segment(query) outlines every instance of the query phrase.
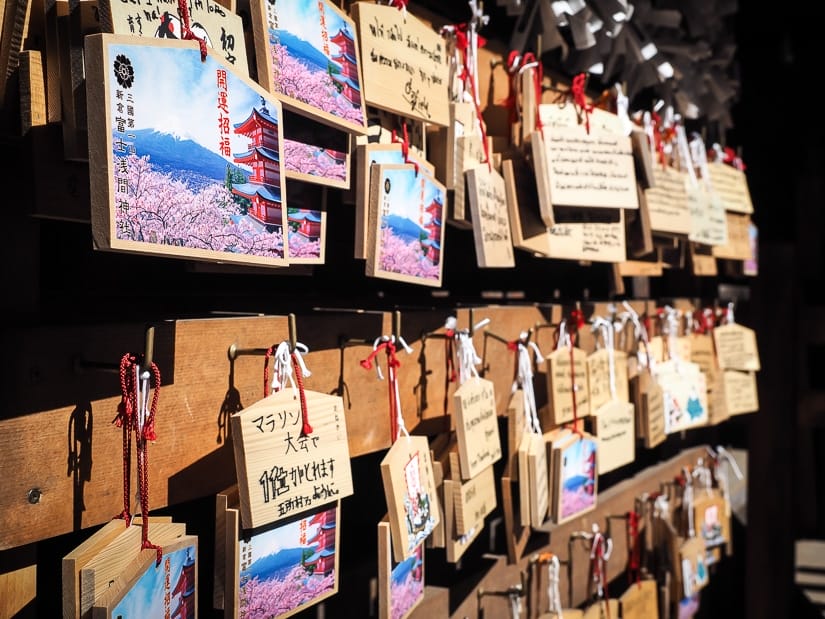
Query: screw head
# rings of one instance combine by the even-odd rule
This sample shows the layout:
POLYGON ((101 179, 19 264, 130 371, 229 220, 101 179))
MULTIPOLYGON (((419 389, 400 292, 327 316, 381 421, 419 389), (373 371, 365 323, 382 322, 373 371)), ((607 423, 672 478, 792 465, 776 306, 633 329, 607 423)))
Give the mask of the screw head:
POLYGON ((30 504, 35 504, 39 503, 42 495, 40 488, 31 488, 27 493, 27 499, 30 504))

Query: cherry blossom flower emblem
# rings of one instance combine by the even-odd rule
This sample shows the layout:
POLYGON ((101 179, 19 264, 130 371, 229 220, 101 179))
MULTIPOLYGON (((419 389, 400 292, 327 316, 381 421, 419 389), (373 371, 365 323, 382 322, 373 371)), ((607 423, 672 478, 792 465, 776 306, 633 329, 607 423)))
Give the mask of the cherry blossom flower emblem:
POLYGON ((130 88, 134 80, 134 70, 129 58, 122 54, 116 56, 114 63, 114 73, 117 81, 120 86, 127 89, 130 88))

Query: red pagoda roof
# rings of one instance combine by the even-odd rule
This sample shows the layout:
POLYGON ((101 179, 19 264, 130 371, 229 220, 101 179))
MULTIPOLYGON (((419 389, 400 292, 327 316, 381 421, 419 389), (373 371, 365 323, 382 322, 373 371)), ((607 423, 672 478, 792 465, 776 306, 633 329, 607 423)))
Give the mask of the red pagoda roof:
POLYGON ((276 129, 278 125, 278 121, 268 113, 268 111, 264 106, 263 110, 258 108, 254 108, 248 117, 243 122, 233 124, 235 133, 246 135, 253 133, 258 126, 268 127, 272 129, 276 129))

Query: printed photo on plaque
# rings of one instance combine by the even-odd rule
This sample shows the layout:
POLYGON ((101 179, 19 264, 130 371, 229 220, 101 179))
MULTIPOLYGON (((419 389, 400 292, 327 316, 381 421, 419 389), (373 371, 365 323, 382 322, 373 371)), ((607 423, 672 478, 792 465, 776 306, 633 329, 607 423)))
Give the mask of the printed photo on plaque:
POLYGON ((155 40, 113 35, 94 35, 86 38, 89 112, 101 120, 89 126, 93 237, 97 248, 176 257, 271 266, 286 266, 287 242, 283 234, 284 212, 287 207, 281 170, 281 103, 250 80, 236 75, 222 58, 210 55, 202 62, 198 48, 189 42, 155 40))
POLYGON ((340 533, 339 521, 339 502, 304 513, 298 518, 254 534, 247 539, 241 538, 239 543, 238 618, 249 619, 289 616, 336 593, 338 585, 338 553, 340 533))
POLYGON ((423 170, 409 164, 400 165, 383 164, 372 166, 370 220, 366 272, 368 276, 439 287, 442 279, 444 232, 443 218, 446 196, 443 186, 423 170))
POLYGON ((428 537, 440 521, 439 509, 431 458, 427 438, 422 436, 401 436, 392 446, 381 463, 381 472, 392 535, 393 555, 396 561, 401 561, 412 555, 416 547, 428 537))
MULTIPOLYGON (((121 591, 125 591, 114 604, 107 603, 108 596, 104 595, 104 603, 101 607, 97 602, 91 616, 109 619, 140 617, 174 617, 184 619, 193 619, 198 616, 197 609, 197 539, 193 536, 185 536, 171 545, 173 550, 165 551, 158 565, 155 551, 143 552, 136 560, 141 569, 133 582, 125 585, 121 591)), ((111 591, 119 589, 115 583, 111 591)))
POLYGON ((562 445, 556 454, 558 493, 557 522, 564 522, 580 514, 595 508, 597 499, 597 443, 591 438, 584 436, 574 436, 572 442, 562 445))
POLYGON ((379 549, 378 577, 379 581, 379 619, 406 619, 424 598, 424 544, 419 544, 411 556, 401 562, 397 562, 392 559, 390 526, 387 520, 378 523, 379 549))
POLYGON ((366 121, 358 46, 354 24, 348 16, 327 0, 295 0, 275 2, 264 0, 251 0, 250 4, 258 65, 258 76, 261 83, 268 91, 281 95, 285 107, 314 118, 322 123, 360 134, 366 132, 366 121))
POLYGON ((325 255, 327 214, 326 209, 326 191, 322 186, 291 180, 286 180, 286 191, 289 202, 287 209, 288 243, 288 256, 290 264, 323 264, 325 255))

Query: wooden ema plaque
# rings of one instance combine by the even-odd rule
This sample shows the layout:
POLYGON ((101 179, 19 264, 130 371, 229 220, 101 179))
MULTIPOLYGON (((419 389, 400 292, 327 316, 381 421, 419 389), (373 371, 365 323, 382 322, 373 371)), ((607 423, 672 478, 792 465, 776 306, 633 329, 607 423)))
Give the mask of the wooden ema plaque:
POLYGON ((429 153, 430 159, 435 165, 437 179, 443 183, 448 190, 453 190, 463 183, 463 165, 460 161, 460 151, 459 138, 476 133, 477 119, 473 102, 453 101, 449 103, 450 122, 445 127, 437 127, 429 131, 428 138, 429 153))
POLYGON ((455 391, 453 398, 455 407, 455 423, 460 461, 461 479, 465 480, 472 479, 501 459, 502 453, 496 410, 496 402, 493 382, 480 378, 471 378, 455 391))
POLYGON ((665 427, 666 434, 670 434, 690 428, 707 424, 708 419, 707 390, 706 378, 697 365, 693 363, 684 361, 668 361, 658 364, 657 369, 657 381, 663 392, 665 427))
MULTIPOLYGON (((440 520, 437 495, 430 452, 427 438, 422 436, 400 436, 390 448, 381 463, 381 471, 393 541, 393 554, 396 561, 402 561, 410 556, 418 545, 428 537, 440 520)), ((445 480, 444 485, 445 497, 453 495, 447 493, 449 479, 445 480)), ((449 508, 449 501, 445 501, 445 519, 449 520, 446 515, 449 508)))
POLYGON ((649 387, 642 394, 642 416, 641 416, 643 432, 644 446, 649 449, 658 445, 665 441, 667 435, 665 427, 665 419, 664 396, 662 389, 656 381, 651 379, 649 387))
POLYGON ((735 370, 724 370, 722 374, 722 386, 725 402, 725 406, 728 416, 733 416, 755 412, 759 410, 758 392, 756 382, 755 372, 743 372, 735 370))
POLYGON ((659 615, 658 610, 658 595, 657 584, 655 580, 642 580, 637 583, 632 584, 619 599, 622 619, 658 619, 659 615))
POLYGON ((484 529, 484 521, 477 522, 470 526, 467 533, 463 535, 457 534, 456 527, 455 505, 452 499, 460 487, 460 483, 445 478, 444 483, 444 505, 445 551, 447 562, 456 563, 463 555, 472 543, 477 539, 484 529))
MULTIPOLYGON (((590 116, 590 132, 581 124, 572 105, 565 106, 544 104, 540 106, 540 111, 547 169, 547 177, 550 203, 554 206, 566 206, 638 209, 635 168, 630 137, 623 135, 616 115, 596 108, 590 116)), ((554 224, 552 220, 544 219, 548 226, 554 224)))
POLYGON ((173 541, 162 545, 163 553, 160 565, 157 565, 157 555, 154 549, 142 550, 96 602, 90 615, 94 619, 120 619, 124 617, 198 617, 198 537, 190 535, 184 535, 173 541))
POLYGON ((418 546, 410 557, 401 562, 393 561, 390 526, 386 516, 378 525, 378 619, 407 619, 424 598, 424 560, 425 556, 423 543, 418 546))
POLYGON ((90 115, 101 120, 89 126, 89 157, 93 239, 97 249, 266 266, 286 266, 288 236, 283 235, 284 217, 287 211, 286 195, 279 163, 282 159, 281 103, 249 79, 234 73, 231 65, 213 51, 202 62, 198 46, 190 41, 157 40, 115 35, 93 35, 86 38, 87 97, 90 115), (176 67, 176 72, 157 72, 157 67, 176 67), (231 191, 226 188, 228 169, 232 176, 231 191), (250 150, 249 137, 254 134, 256 145, 250 150), (186 179, 198 178, 197 190, 186 179), (185 113, 170 115, 170 110, 185 110, 185 113), (190 136, 182 141, 177 135, 190 136))
POLYGON ((477 265, 481 268, 513 268, 515 264, 506 200, 504 178, 495 170, 491 170, 484 164, 466 172, 467 188, 472 216, 477 265))
POLYGON ((341 397, 305 390, 307 415, 312 431, 305 436, 302 431, 302 414, 300 400, 291 388, 285 388, 231 416, 231 426, 240 498, 240 508, 243 527, 249 529, 268 524, 351 495, 353 491, 344 407, 341 397))
MULTIPOLYGON (((469 481, 461 482, 455 473, 451 474, 454 493, 453 497, 445 497, 445 502, 452 500, 454 506, 455 524, 455 532, 459 535, 468 535, 474 527, 481 523, 483 528, 484 519, 497 507, 495 480, 492 466, 489 466, 469 481)), ((451 472, 456 471, 459 463, 457 455, 453 451, 450 455, 451 467, 451 472)))
POLYGON ((712 250, 713 255, 718 258, 743 261, 754 259, 754 247, 752 243, 750 232, 751 222, 750 216, 727 212, 726 219, 728 234, 727 244, 714 246, 712 250))
MULTIPOLYGON (((80 569, 80 617, 87 617, 99 600, 119 577, 124 574, 132 563, 141 553, 142 528, 139 520, 127 528, 124 528, 118 536, 101 549, 80 569)), ((156 521, 150 518, 148 536, 153 543, 162 547, 184 536, 186 527, 184 523, 173 523, 167 519, 156 521)), ((152 556, 156 559, 156 553, 152 551, 152 556)))
MULTIPOLYGON (((365 259, 369 256, 365 242, 369 236, 369 228, 370 218, 368 210, 371 203, 371 173, 373 164, 393 164, 400 165, 405 163, 401 144, 369 144, 359 145, 356 150, 355 195, 355 217, 354 258, 365 259)), ((426 170, 432 175, 435 171, 433 165, 420 155, 414 149, 410 149, 408 155, 410 160, 426 170)))
POLYGON ((753 330, 735 323, 720 326, 713 329, 713 338, 716 350, 718 365, 721 369, 730 369, 746 371, 757 371, 761 369, 755 333, 753 330))
POLYGON ((288 236, 287 251, 287 258, 290 265, 305 264, 323 264, 325 260, 325 251, 327 236, 327 190, 319 184, 302 182, 288 177, 285 184, 289 202, 287 232, 288 236))
MULTIPOLYGON (((183 30, 176 3, 170 2, 153 3, 149 0, 131 0, 127 3, 109 0, 100 0, 98 4, 101 30, 109 33, 156 38, 179 39, 183 30)), ((218 53, 230 64, 234 66, 239 74, 248 75, 249 65, 246 54, 245 39, 241 17, 221 4, 212 0, 204 0, 200 2, 188 2, 191 29, 194 34, 205 41, 207 45, 218 53)))
POLYGON ((366 2, 356 2, 350 9, 358 29, 364 68, 364 92, 366 104, 436 125, 447 126, 450 121, 450 114, 448 90, 450 69, 445 41, 437 31, 410 13, 402 13, 394 6, 384 6, 366 2))
POLYGON ((693 537, 685 540, 681 545, 678 552, 680 581, 682 586, 681 597, 690 597, 705 587, 709 581, 708 568, 706 558, 706 552, 704 540, 700 537, 693 537))
POLYGON ((511 477, 514 481, 518 481, 518 460, 519 446, 522 437, 525 431, 525 408, 523 391, 517 388, 512 394, 509 401, 506 414, 507 418, 507 434, 508 446, 507 444, 508 463, 511 477))
POLYGON ((635 410, 633 404, 625 401, 613 400, 600 406, 593 416, 593 424, 594 434, 598 441, 598 475, 609 472, 634 461, 636 439, 634 427, 635 410))
POLYGON ((224 619, 242 619, 254 611, 263 611, 263 616, 289 617, 333 595, 338 591, 340 538, 341 534, 340 501, 324 505, 294 517, 251 531, 242 531, 235 492, 234 496, 218 495, 217 512, 224 535, 220 538, 216 527, 215 586, 223 588, 224 619), (295 588, 296 581, 301 581, 301 587, 295 588))
POLYGON ((328 0, 300 0, 274 3, 263 0, 249 0, 254 37, 259 81, 266 90, 279 95, 284 107, 332 127, 356 134, 366 133, 366 119, 361 62, 354 23, 348 16, 328 0))
POLYGON ((550 253, 549 233, 535 206, 539 200, 536 188, 536 178, 523 158, 507 159, 502 162, 502 171, 505 182, 505 188, 513 247, 529 252, 534 255, 542 257, 548 257, 550 253))
POLYGON ((688 236, 689 241, 706 245, 719 246, 725 245, 728 241, 727 220, 724 207, 717 193, 707 191, 700 182, 697 186, 687 191, 687 198, 690 215, 690 230, 688 236))
POLYGON ((531 492, 529 460, 530 450, 534 434, 531 432, 524 432, 519 443, 518 454, 518 475, 513 477, 518 480, 519 492, 519 522, 522 527, 529 527, 531 524, 531 492))
MULTIPOLYGON (((478 133, 470 133, 458 137, 456 149, 456 164, 458 169, 462 170, 461 181, 467 181, 467 172, 485 166, 485 155, 483 143, 481 137, 478 133)), ((467 191, 468 186, 466 182, 457 182, 454 188, 453 199, 448 220, 450 224, 463 229, 475 229, 472 209, 468 209, 469 195, 467 191)))
POLYGON ((551 426, 557 426, 574 420, 574 396, 576 408, 576 416, 580 419, 590 415, 588 388, 587 390, 587 355, 581 348, 573 347, 573 358, 571 367, 571 352, 566 346, 549 354, 546 358, 547 365, 548 395, 548 405, 547 410, 550 416, 546 423, 542 418, 542 425, 551 426))
POLYGON ((644 190, 644 198, 649 216, 651 229, 655 232, 676 235, 688 235, 691 231, 691 212, 688 197, 688 180, 687 173, 668 166, 655 165, 653 169, 654 186, 644 190))
MULTIPOLYGON (((601 348, 587 356, 586 360, 588 397, 591 410, 595 411, 612 399, 610 388, 610 355, 607 349, 601 348)), ((613 361, 614 383, 616 392, 615 399, 621 402, 629 402, 629 390, 627 354, 622 351, 613 350, 613 361)))
POLYGON ((442 278, 444 246, 444 207, 446 203, 446 191, 443 186, 425 171, 412 165, 376 164, 372 169, 370 190, 371 202, 369 208, 370 224, 368 228, 366 271, 367 276, 435 287, 440 287, 442 278))
POLYGON ((731 540, 730 521, 727 503, 717 490, 697 490, 693 506, 696 535, 704 541, 706 552, 706 561, 709 566, 720 558, 722 553, 731 540))
POLYGON ((597 482, 598 465, 597 460, 597 441, 587 433, 577 434, 571 432, 563 435, 557 440, 548 441, 552 455, 551 467, 553 492, 552 511, 556 523, 561 524, 595 509, 598 495, 597 482))
POLYGON ((708 163, 708 169, 710 180, 715 192, 719 195, 724 209, 731 212, 743 214, 753 214, 753 207, 745 173, 732 166, 717 162, 708 163))

